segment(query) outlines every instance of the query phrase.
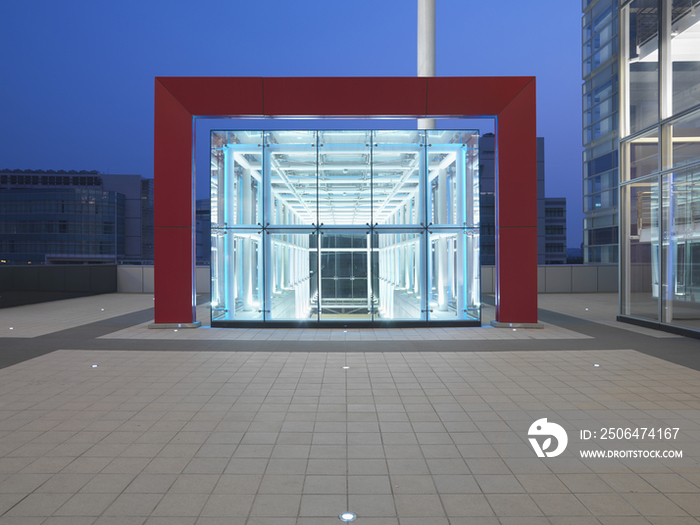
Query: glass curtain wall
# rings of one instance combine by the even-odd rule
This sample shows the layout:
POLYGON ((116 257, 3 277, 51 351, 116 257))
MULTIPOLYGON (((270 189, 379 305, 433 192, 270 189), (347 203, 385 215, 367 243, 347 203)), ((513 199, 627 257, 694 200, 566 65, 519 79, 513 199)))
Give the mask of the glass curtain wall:
POLYGON ((696 0, 634 0, 626 3, 621 10, 621 32, 623 44, 620 66, 623 77, 621 108, 621 163, 623 179, 621 185, 621 316, 689 330, 700 335, 700 2, 696 0))
POLYGON ((619 185, 618 138, 619 74, 618 64, 620 39, 618 29, 619 0, 584 0, 582 24, 583 130, 583 146, 584 242, 583 253, 584 263, 617 263, 619 259, 618 250, 618 189, 619 185))
POLYGON ((478 134, 474 131, 384 131, 347 130, 343 131, 214 131, 211 136, 212 290, 212 322, 217 326, 257 323, 287 325, 314 323, 434 322, 477 325, 480 320, 479 285, 479 237, 478 134))

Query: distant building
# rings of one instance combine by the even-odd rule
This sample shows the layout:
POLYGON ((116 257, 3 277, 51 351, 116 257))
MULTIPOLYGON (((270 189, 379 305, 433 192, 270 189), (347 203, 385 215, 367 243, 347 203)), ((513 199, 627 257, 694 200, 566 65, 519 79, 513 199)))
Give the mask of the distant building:
POLYGON ((119 262, 153 260, 153 180, 136 175, 104 175, 96 171, 10 170, 0 170, 0 260, 7 264, 112 263, 119 262))
POLYGON ((566 198, 545 198, 545 218, 544 222, 545 234, 545 264, 567 264, 567 238, 566 215, 566 198))
POLYGON ((196 230, 196 263, 206 265, 210 263, 211 241, 211 202, 210 198, 196 200, 196 214, 195 218, 196 230))
POLYGON ((495 225, 496 221, 495 208, 495 134, 487 133, 480 138, 480 150, 479 171, 480 193, 480 261, 481 265, 495 266, 495 225))
MULTIPOLYGON (((495 152, 495 134, 486 132, 480 139, 480 251, 481 265, 495 265, 495 152)), ((549 239, 546 233, 545 220, 545 199, 544 138, 537 137, 537 182, 538 260, 538 265, 551 264, 557 259, 550 257, 547 248, 547 243, 563 242, 564 261, 566 258, 566 245, 565 210, 564 214, 564 238, 558 235, 556 241, 549 239)), ((566 207, 564 198, 564 205, 564 211, 566 207)))

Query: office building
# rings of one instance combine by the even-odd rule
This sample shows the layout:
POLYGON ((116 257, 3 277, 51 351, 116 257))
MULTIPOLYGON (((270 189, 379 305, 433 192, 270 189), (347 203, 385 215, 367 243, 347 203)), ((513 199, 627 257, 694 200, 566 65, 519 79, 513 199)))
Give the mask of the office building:
POLYGON ((684 330, 700 335, 700 7, 695 0, 635 1, 624 2, 620 12, 621 41, 620 58, 621 98, 620 119, 621 183, 620 187, 621 223, 621 319, 649 325, 672 331, 684 330))
POLYGON ((585 263, 618 263, 618 187, 619 183, 618 158, 618 116, 619 94, 618 51, 619 47, 618 24, 618 0, 583 0, 582 40, 583 44, 582 58, 583 92, 583 190, 584 234, 583 258, 585 263))
POLYGON ((138 175, 106 175, 95 172, 27 170, 22 171, 5 169, 0 172, 0 259, 9 264, 101 263, 153 261, 153 180, 145 179, 138 175))
POLYGON ((544 198, 544 205, 545 253, 545 264, 567 264, 567 232, 566 209, 566 198, 544 198))
POLYGON ((154 188, 153 179, 148 179, 138 175, 117 175, 101 174, 103 188, 124 195, 125 205, 125 247, 124 260, 129 261, 153 261, 153 206, 154 188))
POLYGON ((197 199, 195 205, 196 250, 196 264, 206 265, 210 264, 211 237, 211 198, 204 198, 202 199, 197 199))

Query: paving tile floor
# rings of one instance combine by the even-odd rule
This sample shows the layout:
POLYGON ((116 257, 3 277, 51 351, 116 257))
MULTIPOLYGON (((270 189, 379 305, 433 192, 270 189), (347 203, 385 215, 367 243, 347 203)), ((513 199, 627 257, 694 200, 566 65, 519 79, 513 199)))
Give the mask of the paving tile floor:
POLYGON ((455 353, 158 352, 62 350, 0 370, 0 523, 174 523, 305 524, 336 523, 341 512, 349 509, 358 515, 357 523, 386 524, 431 523, 700 523, 700 372, 632 351, 488 352, 455 353), (578 438, 580 429, 598 430, 611 425, 622 428, 680 428, 675 440, 625 441, 621 448, 683 450, 683 459, 582 459, 578 449, 605 450, 622 445, 599 439, 587 443, 578 438), (560 457, 538 458, 527 441, 530 424, 543 417, 561 423, 569 431, 569 448, 560 457))
MULTIPOLYGON (((698 348, 684 338, 650 335, 638 327, 614 330, 604 312, 611 307, 611 297, 584 297, 592 310, 581 310, 583 297, 545 296, 540 302, 576 321, 562 327, 551 321, 540 333, 550 332, 550 339, 519 339, 520 332, 502 331, 498 351, 439 351, 401 351, 339 351, 331 344, 326 351, 245 351, 245 340, 232 351, 205 350, 206 338, 170 342, 177 350, 146 350, 143 337, 165 331, 141 329, 142 321, 114 333, 102 318, 101 303, 114 316, 147 308, 150 297, 117 295, 95 302, 74 300, 53 304, 63 315, 51 318, 34 334, 17 320, 34 314, 25 307, 0 311, 0 330, 7 318, 28 332, 16 339, 5 335, 4 346, 73 342, 59 331, 84 323, 101 328, 101 337, 84 340, 81 349, 62 348, 0 369, 0 524, 59 524, 317 525, 339 523, 338 515, 347 509, 358 514, 357 524, 379 525, 700 524, 700 371, 642 352, 642 347, 698 348), (529 439, 548 452, 554 447, 532 431, 533 423, 544 418, 565 428, 569 439, 563 454, 539 458, 529 439), (682 452, 682 458, 634 458, 656 452, 682 452), (582 452, 610 454, 609 458, 582 457, 582 452), (549 349, 523 351, 521 346, 539 344, 549 349), (646 429, 644 439, 631 435, 633 429, 646 429), (93 312, 82 316, 88 303, 93 312)), ((209 329, 176 332, 214 333, 209 329)))

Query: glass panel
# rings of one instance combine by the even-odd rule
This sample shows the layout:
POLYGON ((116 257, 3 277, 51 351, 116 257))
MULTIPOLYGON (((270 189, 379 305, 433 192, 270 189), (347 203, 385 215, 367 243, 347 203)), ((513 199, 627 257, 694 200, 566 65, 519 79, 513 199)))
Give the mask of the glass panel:
POLYGON ((664 250, 665 270, 662 278, 663 286, 663 322, 670 323, 694 329, 700 329, 700 169, 682 174, 671 175, 664 177, 663 189, 664 193, 664 250))
POLYGON ((478 135, 473 131, 348 131, 218 131, 212 133, 212 261, 212 321, 284 321, 303 320, 344 322, 382 320, 479 320, 479 229, 478 135), (427 282, 435 283, 433 316, 428 315, 427 282), (427 230, 430 217, 434 217, 433 233, 427 230))
POLYGON ((697 4, 697 0, 673 0, 671 35, 671 49, 673 97, 673 113, 675 114, 699 104, 698 92, 700 94, 700 47, 698 43, 700 38, 700 8, 697 4))
POLYGON ((656 180, 636 183, 621 187, 625 204, 623 211, 625 227, 621 228, 622 242, 626 244, 626 255, 628 262, 623 267, 627 275, 623 275, 623 313, 632 316, 658 320, 659 274, 659 188, 656 180))
POLYGON ((673 151, 673 157, 672 166, 675 167, 700 161, 700 113, 696 113, 675 123, 671 126, 672 130, 673 151))
POLYGON ((212 319, 217 320, 263 320, 263 286, 262 257, 263 251, 260 231, 253 231, 212 228, 212 319))
POLYGON ((374 131, 373 136, 372 203, 373 213, 372 224, 385 225, 412 225, 425 224, 424 208, 423 203, 424 185, 419 183, 425 179, 421 175, 423 167, 421 162, 425 132, 413 130, 402 130, 400 131, 374 131))
POLYGON ((629 150, 629 178, 632 179, 640 178, 659 171, 659 147, 658 132, 655 130, 654 132, 644 136, 625 144, 625 148, 629 150))
POLYGON ((390 320, 405 319, 418 320, 425 319, 425 308, 422 301, 424 282, 424 273, 425 235, 416 230, 410 231, 395 230, 395 233, 375 233, 372 266, 372 279, 374 314, 375 320, 390 320))
POLYGON ((310 225, 318 223, 316 208, 317 198, 317 131, 270 131, 265 133, 265 174, 269 178, 268 209, 265 222, 274 225, 310 225))
POLYGON ((261 222, 262 132, 252 131, 228 131, 226 132, 212 132, 211 173, 213 193, 212 208, 212 222, 222 227, 237 225, 257 225, 261 222))
POLYGON ((320 242, 320 286, 318 301, 321 320, 371 320, 372 306, 369 273, 369 263, 371 252, 371 237, 369 233, 335 233, 326 231, 321 233, 320 242))
POLYGON ((320 225, 358 225, 365 226, 371 222, 371 131, 319 131, 318 182, 318 220, 320 225))
POLYGON ((478 212, 474 215, 475 205, 478 209, 478 135, 472 132, 440 131, 427 131, 427 139, 428 204, 428 225, 473 226, 478 220, 478 212))
POLYGON ((215 228, 212 224, 211 233, 211 260, 210 264, 211 280, 211 316, 212 320, 224 320, 228 318, 227 314, 226 291, 229 288, 225 281, 227 273, 227 261, 233 260, 233 243, 227 243, 228 238, 226 230, 215 228))
POLYGON ((479 288, 478 277, 479 273, 478 242, 478 231, 474 230, 441 230, 429 232, 428 261, 428 313, 429 320, 459 320, 471 318, 478 319, 479 297, 479 288), (473 250, 468 259, 467 249, 473 250))
POLYGON ((658 102, 659 98, 658 88, 659 76, 659 29, 658 0, 634 0, 626 9, 629 14, 628 34, 624 36, 628 39, 629 93, 629 132, 633 133, 646 127, 659 120, 658 102))
POLYGON ((270 312, 265 319, 278 320, 288 320, 293 319, 304 320, 317 318, 318 282, 318 266, 317 235, 310 231, 296 231, 285 233, 274 233, 269 235, 270 245, 268 249, 269 261, 265 267, 269 268, 268 285, 270 292, 270 312))

